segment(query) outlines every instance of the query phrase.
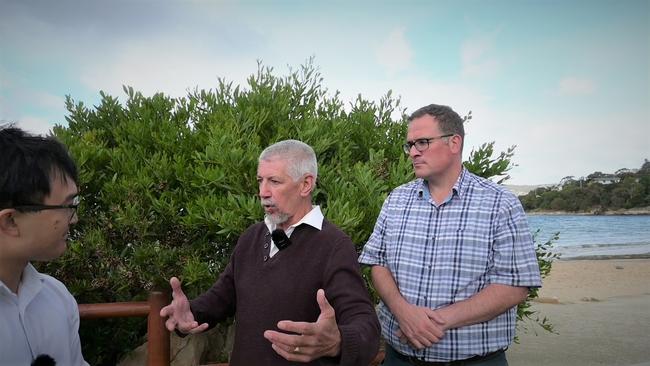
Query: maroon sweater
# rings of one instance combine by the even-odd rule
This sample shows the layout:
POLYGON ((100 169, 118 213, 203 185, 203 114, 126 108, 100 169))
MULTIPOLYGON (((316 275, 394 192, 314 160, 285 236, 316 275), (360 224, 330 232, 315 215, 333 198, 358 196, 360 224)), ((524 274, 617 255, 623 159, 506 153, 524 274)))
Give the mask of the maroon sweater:
POLYGON ((235 316, 236 332, 234 346, 230 361, 231 366, 278 365, 318 365, 323 364, 367 366, 378 352, 380 330, 376 314, 361 276, 355 248, 349 237, 328 221, 324 219, 322 231, 305 224, 296 227, 291 236, 291 245, 269 258, 271 236, 263 222, 252 225, 241 236, 226 268, 212 288, 191 302, 191 309, 198 323, 207 322, 211 327, 231 316, 235 316), (320 314, 315 292, 320 288, 324 289, 326 297, 335 310, 337 323, 342 337, 340 358, 325 358, 306 364, 287 361, 273 350, 270 342, 263 337, 264 330, 277 330, 276 323, 281 320, 315 322, 320 314))

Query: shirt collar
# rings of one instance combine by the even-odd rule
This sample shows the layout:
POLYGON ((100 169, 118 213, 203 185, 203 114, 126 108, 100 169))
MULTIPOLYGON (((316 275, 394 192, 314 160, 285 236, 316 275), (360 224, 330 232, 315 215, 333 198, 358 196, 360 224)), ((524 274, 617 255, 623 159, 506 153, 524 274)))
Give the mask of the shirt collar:
MULTIPOLYGON (((464 188, 466 184, 467 170, 463 165, 461 171, 461 172, 457 180, 453 186, 451 194, 449 200, 454 195, 461 197, 463 192, 463 188, 464 188)), ((421 178, 417 189, 418 198, 430 201, 431 197, 430 192, 428 186, 428 181, 421 178)))
MULTIPOLYGON (((18 288, 18 297, 25 300, 28 303, 40 290, 43 286, 44 276, 36 270, 31 263, 27 263, 23 271, 21 279, 18 288)), ((0 293, 10 294, 14 294, 1 280, 0 283, 0 293)))
POLYGON ((462 197, 466 190, 468 175, 469 177, 468 171, 463 165, 458 179, 457 180, 452 189, 459 197, 462 197))
MULTIPOLYGON (((313 205, 311 211, 306 214, 302 219, 285 230, 286 236, 290 236, 294 229, 302 224, 306 224, 315 228, 321 231, 324 218, 319 205, 313 205)), ((264 217, 264 222, 270 232, 276 229, 276 225, 270 222, 268 218, 264 217)))

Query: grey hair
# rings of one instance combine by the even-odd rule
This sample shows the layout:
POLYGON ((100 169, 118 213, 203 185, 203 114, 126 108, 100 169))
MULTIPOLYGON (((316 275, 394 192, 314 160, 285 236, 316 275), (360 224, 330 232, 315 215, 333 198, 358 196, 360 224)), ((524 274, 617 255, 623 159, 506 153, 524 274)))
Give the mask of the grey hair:
POLYGON ((311 174, 316 181, 318 171, 316 155, 312 147, 298 140, 284 140, 271 145, 264 149, 260 155, 259 161, 269 161, 277 158, 288 161, 287 172, 295 182, 306 174, 311 174))

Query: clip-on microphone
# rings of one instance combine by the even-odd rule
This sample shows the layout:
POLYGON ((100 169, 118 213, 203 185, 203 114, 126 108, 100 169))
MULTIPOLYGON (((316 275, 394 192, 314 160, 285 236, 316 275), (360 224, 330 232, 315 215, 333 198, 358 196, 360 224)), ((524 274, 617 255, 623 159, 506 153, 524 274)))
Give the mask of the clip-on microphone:
POLYGON ((57 364, 56 363, 53 358, 52 358, 48 355, 42 354, 32 361, 31 366, 54 366, 57 364))
POLYGON ((284 231, 284 230, 280 229, 276 229, 271 233, 272 239, 273 241, 279 250, 282 250, 288 247, 291 243, 290 239, 288 237, 284 231))

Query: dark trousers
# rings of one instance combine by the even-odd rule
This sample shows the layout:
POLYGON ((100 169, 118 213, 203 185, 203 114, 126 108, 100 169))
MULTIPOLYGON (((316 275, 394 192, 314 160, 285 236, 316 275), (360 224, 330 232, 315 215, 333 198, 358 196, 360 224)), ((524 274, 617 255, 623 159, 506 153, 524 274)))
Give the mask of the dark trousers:
MULTIPOLYGON (((504 352, 501 352, 492 356, 487 356, 483 359, 476 359, 462 360, 447 362, 433 362, 429 363, 432 366, 440 365, 441 366, 447 365, 452 366, 509 366, 504 352)), ((421 362, 415 362, 408 360, 408 357, 400 354, 389 345, 385 344, 385 357, 382 365, 387 366, 406 366, 421 365, 425 366, 427 363, 421 362)))

